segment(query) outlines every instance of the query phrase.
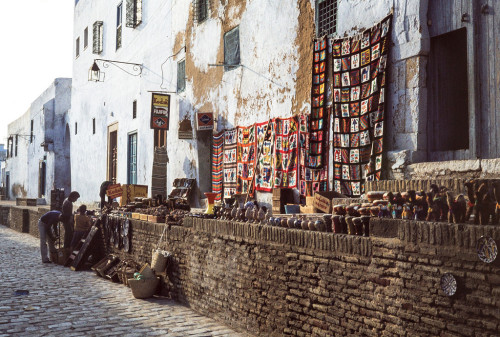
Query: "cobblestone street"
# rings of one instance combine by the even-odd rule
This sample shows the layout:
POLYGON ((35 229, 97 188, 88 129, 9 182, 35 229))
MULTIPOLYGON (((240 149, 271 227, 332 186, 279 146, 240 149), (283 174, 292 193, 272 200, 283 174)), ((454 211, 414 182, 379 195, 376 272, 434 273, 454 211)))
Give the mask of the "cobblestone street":
POLYGON ((23 336, 162 336, 243 336, 171 300, 156 298, 148 300, 134 299, 129 288, 121 284, 116 284, 98 277, 92 272, 76 272, 58 265, 41 263, 38 239, 27 234, 22 234, 0 225, 0 337, 16 335, 23 336), (29 295, 15 296, 15 290, 29 290, 29 295))

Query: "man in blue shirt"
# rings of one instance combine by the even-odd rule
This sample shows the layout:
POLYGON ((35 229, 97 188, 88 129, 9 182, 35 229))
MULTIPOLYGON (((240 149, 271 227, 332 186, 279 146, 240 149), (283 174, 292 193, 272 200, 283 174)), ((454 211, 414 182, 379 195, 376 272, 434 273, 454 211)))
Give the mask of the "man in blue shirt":
POLYGON ((57 253, 54 243, 55 240, 52 235, 51 230, 51 226, 56 225, 62 218, 62 213, 54 210, 46 213, 39 219, 38 224, 39 233, 40 239, 40 246, 42 262, 45 263, 51 263, 47 253, 47 243, 51 253, 57 253))

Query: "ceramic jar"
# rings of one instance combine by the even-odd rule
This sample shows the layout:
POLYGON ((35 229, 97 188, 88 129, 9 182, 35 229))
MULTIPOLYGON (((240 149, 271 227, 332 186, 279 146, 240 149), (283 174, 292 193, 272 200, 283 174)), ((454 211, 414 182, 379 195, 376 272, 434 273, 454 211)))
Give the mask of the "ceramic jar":
POLYGON ((359 235, 359 236, 363 235, 363 225, 361 217, 354 217, 353 220, 354 225, 354 229, 355 235, 359 235))
POLYGON ((332 227, 332 231, 335 233, 342 233, 342 228, 340 220, 341 215, 334 215, 332 218, 332 223, 333 221, 332 227))
POLYGON ((302 220, 301 224, 301 228, 304 230, 308 230, 309 228, 309 221, 307 219, 303 219, 305 220, 302 220))
POLYGON ((323 220, 325 224, 326 228, 326 232, 332 232, 332 215, 330 214, 324 214, 323 216, 323 220))
POLYGON ((315 221, 311 219, 308 223, 308 228, 309 230, 314 231, 316 230, 315 221))
POLYGON ((274 221, 275 221, 274 217, 269 217, 267 223, 267 225, 273 226, 274 225, 274 221))
POLYGON ((355 230, 353 220, 354 217, 350 216, 345 216, 345 220, 347 224, 347 234, 352 235, 356 234, 355 233, 355 230))
POLYGON ((286 217, 283 217, 281 220, 280 226, 282 227, 286 227, 288 226, 287 219, 286 217))
POLYGON ((345 216, 341 216, 340 219, 341 228, 341 232, 340 233, 346 234, 349 232, 347 231, 348 225, 346 221, 346 217, 345 216))
POLYGON ((301 229, 302 220, 300 219, 296 219, 294 223, 294 228, 297 229, 301 229))
POLYGON ((383 199, 383 197, 386 192, 382 191, 371 191, 366 193, 366 197, 370 202, 374 202, 372 201, 383 199))
POLYGON ((334 211, 335 215, 345 215, 346 213, 345 205, 335 205, 333 208, 333 213, 334 211))
POLYGON ((368 237, 369 235, 369 227, 370 217, 368 216, 363 216, 361 217, 363 228, 363 236, 368 237))
POLYGON ((319 219, 315 221, 315 225, 316 229, 317 230, 321 232, 326 232, 326 226, 325 222, 319 219))

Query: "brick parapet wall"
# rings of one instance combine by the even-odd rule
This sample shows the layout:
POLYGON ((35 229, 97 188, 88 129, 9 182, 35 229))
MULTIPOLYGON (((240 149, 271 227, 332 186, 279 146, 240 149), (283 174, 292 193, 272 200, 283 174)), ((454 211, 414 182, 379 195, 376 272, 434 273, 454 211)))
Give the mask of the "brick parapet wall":
POLYGON ((0 224, 5 226, 8 227, 10 226, 9 217, 10 211, 10 207, 8 206, 0 206, 0 224))

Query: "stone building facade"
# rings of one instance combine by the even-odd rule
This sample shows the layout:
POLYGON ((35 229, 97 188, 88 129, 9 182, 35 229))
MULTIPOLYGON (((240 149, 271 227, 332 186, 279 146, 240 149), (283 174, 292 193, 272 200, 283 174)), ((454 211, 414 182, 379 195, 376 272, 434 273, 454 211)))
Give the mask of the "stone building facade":
POLYGON ((70 108, 71 100, 70 96, 72 80, 67 78, 57 78, 36 100, 32 102, 29 109, 19 118, 8 125, 8 131, 7 154, 4 179, 7 199, 24 198, 41 198, 50 203, 50 190, 57 188, 63 188, 68 192, 71 187, 71 178, 69 150, 70 146, 69 129, 67 124, 68 112, 70 108))
MULTIPOLYGON (((323 4, 329 3, 335 28, 330 37, 343 37, 355 35, 375 25, 392 12, 391 50, 389 55, 385 142, 384 179, 410 179, 420 172, 432 171, 437 177, 448 174, 480 176, 497 176, 499 151, 496 146, 497 120, 494 105, 498 97, 481 83, 494 83, 494 56, 499 47, 492 38, 482 33, 492 28, 497 3, 480 5, 473 1, 337 0, 299 0, 272 3, 264 0, 242 1, 203 0, 171 2, 133 0, 95 3, 89 0, 82 0, 75 3, 74 35, 75 51, 70 129, 76 146, 72 146, 72 186, 82 194, 82 201, 96 200, 100 183, 111 177, 121 184, 133 182, 151 186, 152 167, 154 146, 166 143, 169 159, 166 188, 170 191, 174 178, 196 178, 199 187, 198 196, 210 189, 210 133, 196 131, 195 112, 214 112, 217 130, 261 122, 277 117, 287 117, 310 110, 311 74, 313 38, 318 35, 318 18, 323 4), (170 128, 165 134, 150 129, 151 96, 153 92, 170 94, 170 128), (238 35, 238 66, 229 68, 222 66, 231 54, 224 46, 230 36, 238 35), (102 82, 88 82, 89 69, 95 62, 105 74, 102 82), (141 64, 140 76, 131 76, 133 65, 101 61, 106 60, 141 64), (436 68, 448 69, 452 66, 460 70, 442 75, 436 68), (456 72, 459 80, 445 80, 456 72), (439 162, 428 167, 427 162, 439 162), (458 108, 451 104, 458 100, 458 108)), ((258 193, 257 200, 271 202, 270 193, 258 193)))

